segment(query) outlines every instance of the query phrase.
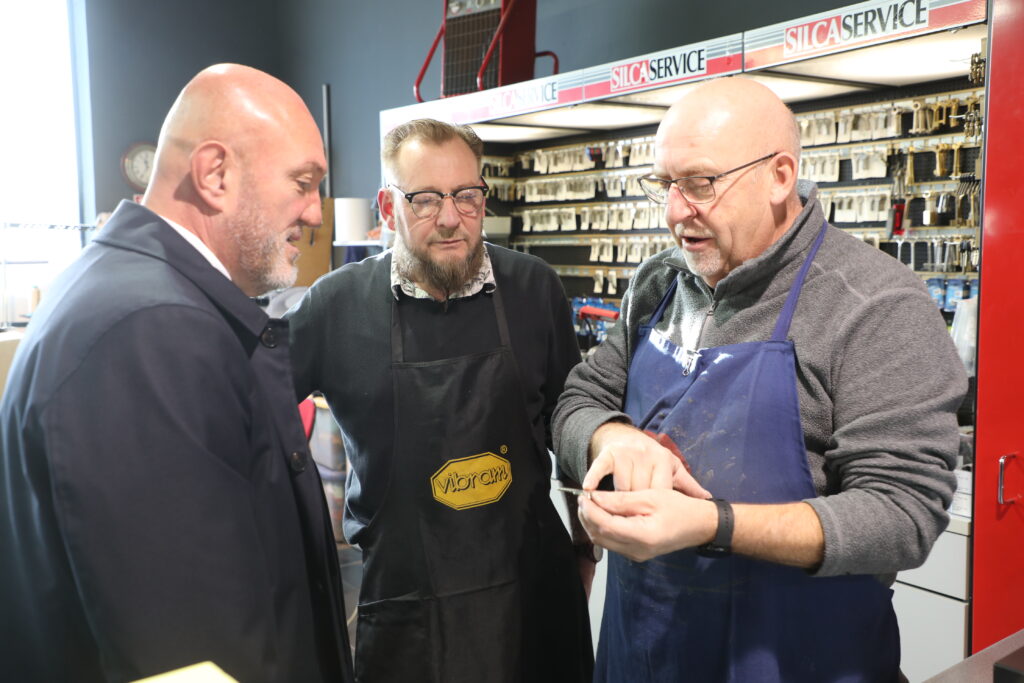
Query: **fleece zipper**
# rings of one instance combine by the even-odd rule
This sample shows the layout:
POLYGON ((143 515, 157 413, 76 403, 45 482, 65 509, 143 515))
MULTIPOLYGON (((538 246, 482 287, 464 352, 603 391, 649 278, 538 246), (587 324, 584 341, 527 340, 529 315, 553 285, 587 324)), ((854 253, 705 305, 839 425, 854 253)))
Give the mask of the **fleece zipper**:
POLYGON ((713 297, 706 313, 701 320, 697 336, 692 349, 686 349, 687 357, 687 363, 682 372, 684 376, 689 374, 693 370, 700 355, 699 351, 703 334, 707 321, 712 318, 718 302, 713 297))

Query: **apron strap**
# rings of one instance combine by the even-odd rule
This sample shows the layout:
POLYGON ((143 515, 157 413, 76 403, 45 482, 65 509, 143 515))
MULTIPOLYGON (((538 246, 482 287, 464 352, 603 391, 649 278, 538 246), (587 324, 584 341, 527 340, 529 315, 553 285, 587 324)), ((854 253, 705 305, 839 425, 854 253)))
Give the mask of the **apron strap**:
POLYGON ((827 221, 823 221, 822 226, 789 292, 787 299, 781 312, 771 338, 772 341, 786 341, 791 322, 794 315, 803 284, 812 262, 823 241, 827 226, 827 221))
POLYGON ((492 293, 493 302, 498 328, 500 342, 503 348, 511 349, 510 334, 502 298, 499 290, 496 286, 492 293))
POLYGON ((390 331, 391 341, 391 354, 393 363, 400 363, 404 361, 404 356, 400 317, 398 307, 398 298, 391 296, 391 306, 392 310, 390 331))
POLYGON ((675 276, 665 294, 649 320, 645 327, 652 328, 661 320, 669 302, 671 301, 677 289, 678 281, 678 275, 675 276))
MULTIPOLYGON (((392 313, 390 334, 391 338, 392 362, 397 363, 404 363, 404 351, 398 301, 395 297, 391 296, 392 313)), ((505 348, 511 349, 510 335, 504 307, 499 289, 496 285, 492 293, 494 309, 499 335, 500 345, 505 348)), ((495 274, 495 280, 497 280, 497 273, 492 259, 492 270, 495 274)))

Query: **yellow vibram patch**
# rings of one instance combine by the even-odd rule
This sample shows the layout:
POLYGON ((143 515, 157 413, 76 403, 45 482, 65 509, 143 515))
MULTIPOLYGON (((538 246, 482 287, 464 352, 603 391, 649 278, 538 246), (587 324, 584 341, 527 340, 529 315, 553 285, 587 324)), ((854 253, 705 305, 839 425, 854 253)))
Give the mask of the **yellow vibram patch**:
POLYGON ((431 483, 434 499, 456 510, 461 510, 489 504, 500 500, 512 482, 511 464, 508 460, 493 453, 488 452, 448 461, 431 476, 431 483))

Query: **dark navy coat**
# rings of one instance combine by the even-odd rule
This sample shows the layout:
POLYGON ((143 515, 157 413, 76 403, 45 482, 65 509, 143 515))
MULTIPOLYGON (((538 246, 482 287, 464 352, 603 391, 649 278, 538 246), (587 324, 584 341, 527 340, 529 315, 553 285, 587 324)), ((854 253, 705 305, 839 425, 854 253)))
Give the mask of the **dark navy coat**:
POLYGON ((299 423, 289 368, 287 323, 271 319, 158 216, 138 205, 124 202, 93 242, 49 290, 17 351, 0 410, 0 679, 23 681, 128 681, 209 659, 243 682, 350 680, 351 670, 337 557, 320 481, 299 423))

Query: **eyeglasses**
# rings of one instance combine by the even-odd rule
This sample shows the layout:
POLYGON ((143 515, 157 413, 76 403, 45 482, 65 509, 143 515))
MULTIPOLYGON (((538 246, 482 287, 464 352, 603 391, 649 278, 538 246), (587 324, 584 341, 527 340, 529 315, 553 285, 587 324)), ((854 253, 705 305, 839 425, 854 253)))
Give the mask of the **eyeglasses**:
POLYGON ((428 190, 409 193, 394 185, 389 186, 402 192, 405 198, 409 203, 414 214, 419 218, 430 218, 436 216, 440 211, 446 197, 451 197, 458 212, 463 215, 474 216, 481 212, 488 189, 486 182, 481 179, 482 185, 457 189, 449 193, 428 190))
POLYGON ((781 152, 774 152, 755 160, 732 169, 713 176, 690 176, 667 180, 653 176, 644 176, 639 179, 639 183, 645 194, 653 201, 660 204, 667 203, 670 186, 675 185, 687 201, 694 204, 709 203, 715 200, 716 195, 713 183, 725 176, 767 160, 781 152))

